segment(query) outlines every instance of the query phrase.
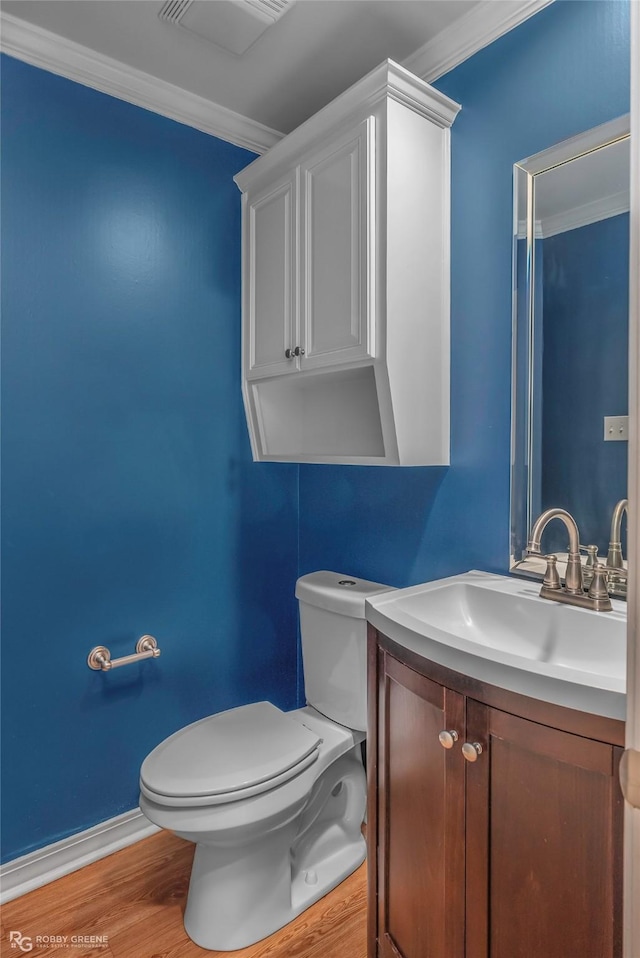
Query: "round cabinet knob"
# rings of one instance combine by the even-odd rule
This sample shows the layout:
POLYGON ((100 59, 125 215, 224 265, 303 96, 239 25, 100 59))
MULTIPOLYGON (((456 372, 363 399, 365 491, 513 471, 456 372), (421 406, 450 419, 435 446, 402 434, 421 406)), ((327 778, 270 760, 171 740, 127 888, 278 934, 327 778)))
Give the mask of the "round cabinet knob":
POLYGON ((475 762, 484 749, 481 744, 477 742, 469 743, 471 742, 465 742, 462 747, 462 752, 464 759, 470 762, 475 762))
POLYGON ((286 348, 284 353, 286 359, 293 359, 294 357, 294 350, 291 348, 286 348))
POLYGON ((444 730, 439 733, 439 741, 443 748, 447 749, 451 749, 458 740, 459 737, 457 731, 453 730, 444 730))
POLYGON ((294 350, 294 353, 296 357, 304 356, 305 355, 305 351, 304 347, 296 346, 294 350))

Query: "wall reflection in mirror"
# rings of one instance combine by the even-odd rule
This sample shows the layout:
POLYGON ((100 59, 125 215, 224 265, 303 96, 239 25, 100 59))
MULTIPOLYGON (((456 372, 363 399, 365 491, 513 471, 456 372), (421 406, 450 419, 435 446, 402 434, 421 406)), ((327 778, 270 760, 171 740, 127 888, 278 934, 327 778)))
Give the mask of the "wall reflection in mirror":
MULTIPOLYGON (((628 406, 629 181, 629 131, 628 116, 606 124, 514 165, 514 329, 512 394, 511 571, 542 575, 546 563, 526 554, 528 534, 535 519, 549 507, 565 508, 577 521, 581 545, 596 544, 600 561, 606 563, 612 537, 612 522, 620 528, 622 555, 626 557, 626 515, 618 504, 627 497, 627 445, 625 429, 628 406)), ((558 554, 560 569, 567 550, 565 525, 552 521, 543 534, 542 552, 558 554)), ((613 592, 624 595, 624 585, 615 586, 613 592)))

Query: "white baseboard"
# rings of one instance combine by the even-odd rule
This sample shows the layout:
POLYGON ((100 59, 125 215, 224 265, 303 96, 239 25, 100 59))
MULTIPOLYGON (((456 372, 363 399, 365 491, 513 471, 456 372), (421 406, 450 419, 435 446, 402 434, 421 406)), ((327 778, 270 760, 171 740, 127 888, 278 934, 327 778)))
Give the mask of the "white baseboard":
POLYGON ((136 808, 62 840, 49 845, 0 866, 0 903, 5 903, 111 854, 161 830, 145 818, 140 810, 136 808))

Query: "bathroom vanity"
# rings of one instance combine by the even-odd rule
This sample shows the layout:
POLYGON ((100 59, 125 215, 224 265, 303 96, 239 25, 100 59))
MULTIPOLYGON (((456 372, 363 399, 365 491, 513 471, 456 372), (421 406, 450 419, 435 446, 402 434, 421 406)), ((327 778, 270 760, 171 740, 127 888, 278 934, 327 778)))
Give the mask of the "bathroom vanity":
MULTIPOLYGON (((483 617, 474 587, 499 590, 489 597, 496 609, 495 637, 508 620, 501 622, 500 577, 471 573, 441 583, 454 585, 448 592, 432 582, 431 607, 463 604, 451 617, 452 645, 442 644, 444 621, 418 624, 419 587, 406 590, 409 602, 391 597, 369 609, 369 958, 610 958, 621 955, 623 804, 617 773, 624 742, 624 722, 616 714, 624 697, 616 680, 605 677, 606 696, 592 695, 597 713, 557 703, 571 699, 580 704, 580 679, 566 649, 556 654, 566 638, 552 620, 560 607, 538 598, 534 588, 503 579, 511 591, 515 653, 496 648, 473 649, 470 632, 483 617), (529 668, 520 643, 526 616, 533 622, 549 608, 549 619, 542 623, 548 646, 529 668), (534 695, 536 680, 547 700, 534 695), (409 631, 409 613, 415 617, 415 630, 409 631), (485 679, 493 667, 497 684, 485 679), (567 671, 567 687, 563 689, 562 670, 567 671)), ((611 649, 603 651, 615 660, 622 635, 613 615, 611 649)), ((597 613, 570 610, 584 616, 577 624, 589 623, 597 613)), ((586 656, 592 651, 588 630, 583 633, 586 656)))

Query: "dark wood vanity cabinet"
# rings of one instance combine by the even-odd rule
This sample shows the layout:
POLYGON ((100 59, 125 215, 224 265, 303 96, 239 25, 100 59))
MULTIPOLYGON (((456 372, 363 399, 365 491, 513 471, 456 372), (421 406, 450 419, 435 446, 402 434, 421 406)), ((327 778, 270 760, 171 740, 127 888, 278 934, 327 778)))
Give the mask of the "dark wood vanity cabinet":
POLYGON ((573 711, 492 687, 425 661, 370 628, 369 647, 369 958, 616 958, 621 955, 622 886, 622 799, 617 773, 625 729, 622 722, 573 711), (451 734, 441 745, 440 732, 451 734), (463 758, 462 745, 472 760, 463 758))

